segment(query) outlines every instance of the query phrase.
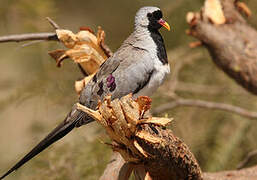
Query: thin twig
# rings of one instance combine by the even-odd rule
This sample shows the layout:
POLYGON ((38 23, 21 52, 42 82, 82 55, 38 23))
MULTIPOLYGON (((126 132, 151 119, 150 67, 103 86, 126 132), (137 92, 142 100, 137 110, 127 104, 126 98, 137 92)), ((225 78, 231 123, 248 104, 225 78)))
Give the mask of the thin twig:
MULTIPOLYGON (((14 35, 1 36, 0 39, 0 43, 9 42, 15 42, 28 41, 41 40, 45 40, 52 41, 50 40, 57 41, 58 41, 58 37, 57 37, 56 33, 50 33, 46 32, 48 33, 30 33, 14 35)), ((60 26, 51 19, 52 18, 46 17, 47 21, 55 28, 53 29, 60 29, 60 26)), ((26 43, 25 47, 27 45, 26 43)))
POLYGON ((237 114, 241 116, 246 117, 250 119, 254 119, 257 120, 257 112, 252 112, 237 106, 221 103, 212 102, 200 100, 187 99, 179 98, 169 103, 164 104, 154 109, 152 112, 155 115, 180 106, 187 106, 203 108, 221 110, 226 111, 237 114))
MULTIPOLYGON (((201 57, 201 53, 198 52, 194 53, 190 53, 190 48, 183 56, 179 57, 180 60, 176 63, 172 71, 172 74, 171 79, 169 85, 169 91, 173 93, 175 92, 177 84, 178 84, 179 79, 179 75, 182 69, 186 65, 190 64, 194 62, 194 60, 199 59, 197 58, 201 57), (184 60, 181 60, 182 59, 184 60)), ((165 91, 167 92, 167 88, 165 91)))
MULTIPOLYGON (((204 95, 202 94, 215 95, 216 95, 228 90, 229 90, 230 93, 234 95, 248 95, 248 93, 243 89, 238 88, 238 89, 235 90, 232 88, 227 89, 229 88, 226 85, 222 86, 213 85, 201 84, 194 83, 188 82, 179 81, 177 84, 176 89, 176 91, 179 91, 193 93, 204 95)), ((167 92, 167 87, 166 90, 167 92)))
POLYGON ((49 17, 46 17, 46 20, 52 25, 55 30, 58 29, 60 29, 60 26, 49 17))
POLYGON ((238 170, 244 168, 248 163, 254 156, 257 156, 257 150, 252 150, 254 151, 249 152, 245 158, 238 164, 237 168, 238 170))
POLYGON ((58 41, 58 39, 56 33, 28 33, 26 34, 13 35, 1 36, 0 39, 0 43, 9 42, 18 42, 25 41, 40 40, 57 41, 58 41))
POLYGON ((36 44, 37 43, 43 42, 45 40, 34 40, 36 41, 29 42, 21 45, 21 47, 25 47, 36 44))

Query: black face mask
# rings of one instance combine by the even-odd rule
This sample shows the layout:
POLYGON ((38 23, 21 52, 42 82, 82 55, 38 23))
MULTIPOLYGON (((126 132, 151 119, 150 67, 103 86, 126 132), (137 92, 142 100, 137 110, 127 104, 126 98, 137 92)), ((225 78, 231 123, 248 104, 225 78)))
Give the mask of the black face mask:
POLYGON ((148 13, 147 15, 149 22, 149 23, 148 27, 149 31, 155 31, 161 28, 163 26, 158 23, 158 22, 163 16, 161 11, 160 10, 156 10, 158 11, 154 11, 153 13, 148 13))

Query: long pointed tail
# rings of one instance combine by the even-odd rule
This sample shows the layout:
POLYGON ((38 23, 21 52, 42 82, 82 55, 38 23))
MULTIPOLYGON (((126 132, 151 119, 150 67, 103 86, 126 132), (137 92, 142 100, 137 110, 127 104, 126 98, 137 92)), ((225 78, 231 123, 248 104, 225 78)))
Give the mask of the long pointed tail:
MULTIPOLYGON (((60 124, 50 133, 40 142, 26 155, 17 163, 9 170, 2 176, 1 175, 0 180, 1 180, 11 173, 19 168, 27 162, 45 149, 52 144, 62 138, 66 135, 76 127, 77 127, 77 123, 82 120, 85 116, 86 115, 82 112, 75 109, 73 109, 62 123, 60 124)), ((92 121, 88 121, 88 123, 90 122, 92 121)))

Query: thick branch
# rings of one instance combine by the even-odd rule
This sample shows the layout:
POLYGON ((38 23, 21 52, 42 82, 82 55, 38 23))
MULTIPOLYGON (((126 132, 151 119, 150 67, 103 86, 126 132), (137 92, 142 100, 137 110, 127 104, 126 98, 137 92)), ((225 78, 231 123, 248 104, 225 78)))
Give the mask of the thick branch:
POLYGON ((58 39, 56 33, 29 33, 27 34, 12 35, 2 36, 0 38, 0 43, 9 42, 18 42, 25 41, 40 40, 57 41, 58 41, 58 39))
MULTIPOLYGON (((257 166, 255 166, 253 167, 240 170, 225 171, 209 173, 203 173, 203 180, 253 180, 257 179, 257 166)), ((125 163, 121 156, 115 156, 116 158, 112 161, 110 163, 108 166, 108 173, 113 174, 115 178, 116 176, 117 178, 116 174, 119 173, 119 169, 115 168, 117 167, 123 167, 123 166, 125 163), (112 165, 114 168, 112 169, 110 165, 112 165), (121 163, 123 160, 123 164, 121 163)), ((127 180, 127 179, 120 178, 122 179, 116 178, 112 179, 115 180, 127 180)), ((125 168, 125 173, 126 171, 128 172, 130 170, 125 168)), ((107 175, 105 172, 104 175, 107 175)), ((102 180, 106 180, 104 179, 99 179, 102 180)), ((120 176, 123 177, 125 176, 120 176)))
POLYGON ((177 107, 180 106, 187 106, 204 108, 211 109, 221 110, 237 114, 241 116, 246 117, 250 119, 257 119, 257 112, 252 112, 247 110, 240 107, 222 103, 211 102, 207 101, 199 100, 187 99, 179 98, 169 103, 163 104, 160 106, 154 109, 152 113, 154 114, 158 114, 166 111, 177 107))
POLYGON ((122 157, 118 152, 114 152, 109 163, 108 164, 103 174, 102 175, 99 180, 110 180, 110 176, 112 180, 128 180, 133 169, 133 165, 130 163, 126 163, 124 159, 122 157))
POLYGON ((214 63, 238 83, 252 93, 257 94, 257 31, 248 24, 239 13, 234 0, 206 0, 203 9, 200 13, 188 13, 187 19, 190 26, 190 30, 188 33, 201 41, 204 46, 208 49, 214 63))

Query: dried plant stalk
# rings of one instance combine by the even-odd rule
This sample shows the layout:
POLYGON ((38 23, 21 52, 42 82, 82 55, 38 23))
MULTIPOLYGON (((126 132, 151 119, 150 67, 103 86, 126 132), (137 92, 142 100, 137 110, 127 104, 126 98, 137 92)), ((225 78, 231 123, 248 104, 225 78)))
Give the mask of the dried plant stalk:
POLYGON ((76 106, 81 110, 87 113, 91 116, 105 128, 107 133, 114 143, 111 146, 114 151, 118 151, 127 163, 131 163, 135 165, 135 168, 139 166, 143 167, 146 175, 152 179, 197 179, 202 179, 200 168, 195 158, 186 145, 169 130, 164 127, 173 120, 166 118, 151 117, 148 112, 150 108, 151 99, 147 97, 140 97, 136 100, 132 100, 132 95, 130 94, 118 100, 118 99, 111 101, 110 96, 100 103, 97 111, 93 111, 79 104, 76 106))
POLYGON ((61 67, 63 60, 69 58, 73 60, 76 63, 80 64, 80 66, 87 75, 91 75, 83 79, 75 82, 75 90, 79 95, 81 91, 87 83, 93 76, 99 68, 102 63, 111 55, 110 49, 104 44, 105 32, 99 27, 96 35, 88 28, 83 28, 76 34, 68 30, 61 29, 57 29, 56 32, 58 38, 61 43, 63 43, 67 50, 60 49, 49 52, 49 55, 55 59, 57 64, 57 67, 61 67))

